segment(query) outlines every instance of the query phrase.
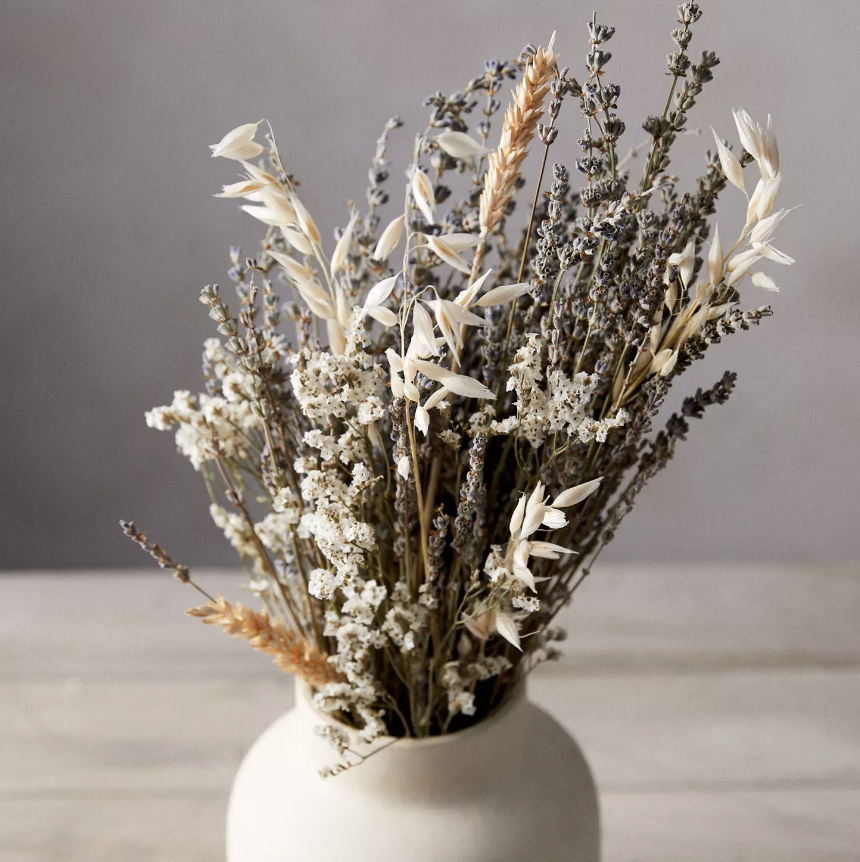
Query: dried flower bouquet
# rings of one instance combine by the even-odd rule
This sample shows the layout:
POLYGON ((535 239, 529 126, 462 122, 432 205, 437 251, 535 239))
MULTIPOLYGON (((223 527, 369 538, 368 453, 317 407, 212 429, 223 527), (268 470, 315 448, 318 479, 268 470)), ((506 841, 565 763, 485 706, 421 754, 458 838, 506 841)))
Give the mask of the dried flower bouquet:
MULTIPOLYGON (((583 81, 561 66, 553 46, 526 48, 516 62, 491 61, 461 92, 429 96, 429 125, 416 139, 403 193, 404 211, 384 225, 389 136, 401 123, 390 119, 376 145, 365 211, 355 206, 334 244, 323 239, 269 130, 266 146, 256 141, 261 123, 240 126, 211 148, 214 156, 240 161, 245 174, 219 194, 252 202, 241 208, 268 226, 258 256, 244 260, 231 250, 238 313, 215 285, 200 294, 222 337, 207 340, 203 360, 206 393, 176 392, 172 403, 146 414, 150 427, 176 430, 176 445, 207 481, 212 517, 238 552, 264 609, 260 613, 218 597, 188 612, 271 655, 280 667, 309 681, 319 709, 334 714, 368 741, 383 735, 420 737, 453 731, 488 716, 537 663, 554 657, 562 633, 553 624, 649 480, 670 460, 691 419, 728 398, 736 381, 732 372, 687 399, 660 432, 650 436, 652 420, 672 383, 714 344, 772 313, 767 306, 742 311, 739 289, 747 273, 755 289, 778 289, 758 264, 794 262, 770 242, 787 210, 774 209, 781 177, 773 123, 760 126, 741 110, 734 115, 742 149, 738 157, 719 135, 693 192, 680 194, 668 170, 671 147, 686 128, 688 113, 720 60, 707 50, 696 61, 687 52, 701 9, 690 1, 680 6, 674 53, 668 54, 669 94, 662 112, 644 120, 648 140, 620 157, 625 124, 615 112, 621 88, 604 77, 612 28, 591 20, 583 81), (742 190, 750 184, 746 222, 730 244, 707 221, 727 182, 742 190), (586 123, 580 139, 565 146, 581 187, 571 188, 568 166, 547 161, 562 145, 556 121, 564 107, 577 111, 586 123), (541 162, 538 182, 524 209, 514 209, 524 160, 532 148, 541 162), (508 79, 518 79, 498 136, 492 127, 508 79), (279 329, 283 314, 296 326, 295 347, 279 329), (760 178, 753 184, 743 170, 754 161, 760 178), (631 169, 640 151, 645 169, 631 169)), ((186 583, 190 573, 125 521, 124 531, 186 583)))

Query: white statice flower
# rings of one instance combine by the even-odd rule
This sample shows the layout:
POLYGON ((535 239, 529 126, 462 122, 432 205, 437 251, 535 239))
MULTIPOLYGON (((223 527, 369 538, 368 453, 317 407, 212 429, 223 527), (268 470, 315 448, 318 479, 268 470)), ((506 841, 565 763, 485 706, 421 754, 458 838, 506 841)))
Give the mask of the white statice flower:
POLYGON ((341 585, 341 580, 333 573, 327 570, 319 568, 315 568, 310 572, 308 590, 311 595, 321 600, 328 600, 332 598, 336 589, 341 585))
POLYGON ((330 713, 340 711, 348 711, 352 706, 351 700, 353 693, 351 687, 348 683, 333 682, 325 685, 323 689, 314 696, 314 705, 319 709, 324 712, 330 713))
POLYGON ((277 554, 282 555, 291 551, 292 547, 291 535, 294 525, 298 523, 299 518, 293 516, 298 514, 293 508, 282 513, 274 512, 270 513, 261 521, 255 524, 255 532, 263 544, 277 554))
POLYGON ((301 500, 297 496, 291 488, 286 487, 278 490, 272 501, 274 511, 285 516, 290 524, 297 524, 301 516, 302 508, 301 500))
POLYGON ((301 482, 302 499, 311 507, 301 517, 298 527, 299 537, 313 537, 318 548, 334 568, 334 574, 318 575, 312 582, 312 593, 324 592, 329 599, 336 589, 345 587, 354 582, 364 568, 365 553, 376 549, 376 532, 372 525, 361 521, 355 516, 354 511, 375 480, 366 465, 367 453, 362 437, 349 428, 337 437, 318 430, 307 432, 304 442, 320 451, 323 461, 318 470, 312 463, 302 463, 299 472, 305 475, 301 482), (353 465, 350 484, 344 481, 342 469, 337 464, 353 465))
POLYGON ((617 428, 623 427, 630 419, 629 413, 625 409, 620 409, 612 416, 607 417, 601 420, 585 419, 577 428, 577 434, 581 442, 589 442, 593 439, 600 443, 605 442, 610 431, 617 428))
POLYGON ((519 420, 517 416, 513 415, 501 420, 492 421, 490 428, 491 433, 495 435, 511 435, 519 426, 519 420))
POLYGON ((361 424, 368 424, 384 416, 383 388, 384 374, 382 368, 374 363, 371 357, 359 349, 351 351, 349 339, 344 353, 334 354, 327 351, 314 351, 306 348, 292 355, 291 359, 294 369, 290 379, 293 391, 305 416, 324 425, 332 419, 344 419, 353 414, 361 424))
POLYGON ((611 429, 622 427, 629 419, 628 412, 621 410, 600 420, 593 419, 589 414, 589 407, 593 394, 599 383, 599 376, 580 373, 569 379, 561 370, 551 372, 549 381, 550 399, 547 410, 549 431, 553 433, 563 432, 583 443, 590 443, 593 439, 603 443, 611 429))
POLYGON ((516 391, 516 416, 491 423, 490 429, 493 434, 510 434, 516 431, 536 448, 543 444, 549 434, 564 433, 584 444, 593 440, 604 441, 611 429, 623 426, 629 419, 628 414, 622 410, 601 420, 594 420, 590 414, 591 399, 599 383, 599 376, 579 373, 570 378, 559 369, 551 371, 547 387, 541 367, 542 342, 538 334, 530 333, 526 342, 515 355, 515 361, 509 368, 508 391, 516 391))
POLYGON ((314 731, 315 735, 323 739, 336 750, 339 755, 343 755, 350 746, 350 739, 345 727, 329 723, 322 725, 318 725, 314 727, 314 731))
POLYGON ((352 464, 352 481, 350 486, 351 492, 356 493, 370 490, 379 479, 375 476, 366 463, 353 459, 356 462, 352 464))
POLYGON ((336 639, 337 651, 329 660, 336 669, 346 677, 347 682, 327 685, 314 700, 321 709, 328 710, 348 708, 358 715, 362 724, 359 734, 362 740, 369 741, 385 733, 384 714, 375 704, 378 699, 375 672, 375 652, 387 645, 388 639, 376 622, 377 611, 387 596, 387 588, 373 580, 365 582, 358 575, 341 588, 346 599, 339 612, 331 608, 326 612, 324 635, 336 639))
POLYGON ((541 385, 543 377, 541 366, 542 343, 538 333, 529 333, 526 342, 515 354, 514 363, 509 366, 510 375, 506 387, 508 391, 514 391, 517 397, 515 422, 491 423, 491 432, 497 434, 510 433, 515 429, 535 447, 541 446, 546 436, 548 420, 548 398, 541 385))
POLYGON ((203 356, 205 361, 209 364, 217 379, 222 380, 237 369, 235 356, 229 352, 219 338, 212 337, 204 340, 204 351, 203 356))
POLYGON ((268 598, 272 593, 274 584, 270 577, 259 576, 251 578, 245 586, 248 591, 261 598, 268 598))
POLYGON ((235 512, 230 512, 218 505, 213 503, 209 510, 213 521, 218 528, 222 530, 226 538, 235 549, 242 559, 252 561, 254 574, 265 575, 268 571, 264 564, 254 537, 254 531, 243 516, 235 512))
POLYGON ((511 662, 503 656, 482 657, 472 660, 450 662, 445 665, 440 676, 440 682, 447 695, 449 713, 453 715, 459 713, 466 715, 474 715, 474 697, 471 691, 475 683, 489 679, 507 671, 512 667, 511 662))
POLYGON ((318 461, 316 457, 310 456, 299 456, 294 460, 293 465, 295 472, 299 475, 306 475, 317 469, 318 461))
POLYGON ((448 708, 450 713, 455 714, 459 712, 467 716, 472 716, 476 714, 476 710, 474 694, 467 691, 458 691, 452 692, 448 691, 448 708))
POLYGON ((334 567, 337 576, 336 585, 341 587, 347 584, 363 570, 365 552, 374 550, 376 546, 376 535, 373 526, 359 521, 353 513, 350 504, 354 498, 354 494, 341 478, 337 468, 332 465, 324 465, 325 469, 311 471, 301 481, 302 498, 311 505, 311 511, 303 513, 299 525, 299 537, 312 536, 321 553, 334 567))
POLYGON ((417 636, 426 629, 428 617, 427 608, 419 602, 412 602, 408 588, 404 583, 398 582, 395 586, 389 601, 390 606, 386 614, 381 630, 402 653, 409 653, 417 647, 417 636))
POLYGON ((579 427, 584 421, 589 420, 588 409, 593 393, 599 382, 597 375, 577 374, 571 379, 558 369, 550 374, 549 384, 550 390, 550 401, 548 408, 549 430, 553 432, 563 431, 572 436, 579 436, 582 442, 589 442, 580 435, 579 427))
POLYGON ((354 621, 363 625, 372 625, 377 609, 387 596, 387 589, 382 585, 378 584, 374 579, 356 587, 348 588, 348 597, 341 610, 344 615, 349 615, 354 621))
POLYGON ((461 445, 462 435, 450 429, 446 429, 438 433, 439 437, 445 445, 449 446, 454 452, 458 451, 461 445))
POLYGON ((515 391, 519 394, 521 388, 532 389, 539 387, 543 375, 541 369, 541 358, 543 346, 540 336, 536 333, 529 333, 525 344, 515 353, 515 361, 509 368, 511 375, 506 386, 507 391, 515 391))
POLYGON ((318 429, 313 429, 305 432, 303 440, 306 444, 319 451, 324 462, 333 462, 339 460, 340 448, 337 438, 333 435, 318 429))
POLYGON ((523 610, 529 613, 533 613, 540 610, 540 600, 536 597, 524 595, 520 595, 512 597, 512 604, 513 608, 523 610))
POLYGON ((232 404, 239 404, 251 400, 251 384, 253 379, 251 375, 241 371, 235 371, 225 375, 222 379, 222 391, 225 399, 232 404))
POLYGON ((356 710, 362 723, 362 726, 359 732, 359 737, 363 742, 368 743, 386 734, 386 727, 383 717, 386 711, 360 702, 356 703, 356 710))
POLYGON ((429 610, 435 609, 440 606, 437 598, 433 593, 433 584, 430 582, 425 582, 419 586, 419 592, 418 603, 429 610))
POLYGON ((188 391, 180 390, 175 393, 172 405, 154 408, 145 414, 147 425, 158 430, 169 430, 176 427, 175 441, 181 454, 188 458, 197 471, 205 462, 213 459, 218 450, 227 457, 244 458, 248 455, 249 433, 261 429, 261 420, 252 412, 249 402, 231 402, 222 397, 205 394, 193 397, 188 391))
MULTIPOLYGON (((367 471, 366 462, 368 455, 364 438, 351 427, 347 426, 346 430, 338 436, 318 429, 313 429, 305 433, 303 440, 309 446, 319 451, 323 462, 334 462, 339 461, 346 465, 361 463, 367 471)), ((370 487, 369 481, 372 477, 368 472, 360 471, 356 474, 353 470, 354 478, 363 476, 365 483, 365 489, 370 487)), ((309 469, 303 469, 298 472, 307 473, 309 469)), ((314 464, 310 469, 316 469, 314 464)))

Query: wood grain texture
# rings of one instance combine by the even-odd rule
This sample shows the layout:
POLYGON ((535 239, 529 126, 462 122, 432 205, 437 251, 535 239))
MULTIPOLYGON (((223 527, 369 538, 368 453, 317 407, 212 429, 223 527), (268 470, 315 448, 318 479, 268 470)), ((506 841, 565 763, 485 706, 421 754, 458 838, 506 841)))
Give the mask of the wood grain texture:
MULTIPOLYGON (((577 678, 569 681, 537 675, 530 682, 531 698, 555 715, 580 742, 603 790, 670 789, 735 786, 770 787, 827 783, 860 785, 860 746, 856 746, 860 711, 860 671, 778 671, 675 676, 650 675, 577 678)), ((226 789, 244 751, 259 733, 293 703, 291 681, 274 671, 271 678, 160 681, 156 680, 19 683, 5 686, 0 704, 0 793, 98 791, 200 792, 217 785, 226 789)))
MULTIPOLYGON (((806 790, 771 792, 752 790, 672 793, 602 794, 604 862, 838 862, 856 862, 858 843, 857 813, 860 809, 860 790, 806 790)), ((225 798, 219 794, 174 796, 152 795, 129 797, 79 794, 72 798, 56 798, 46 795, 36 798, 0 799, 0 848, 4 862, 208 862, 223 860, 225 798)))
MULTIPOLYGON (((532 697, 574 733, 588 756, 602 793, 606 862, 818 862, 858 859, 860 833, 860 569, 675 568, 601 569, 582 590, 563 622, 571 632, 562 661, 539 669, 530 682, 532 697)), ((185 862, 223 859, 223 818, 230 781, 244 752, 260 731, 293 702, 290 681, 258 654, 182 616, 196 596, 158 573, 0 576, 0 859, 7 862, 181 859, 185 862)), ((240 597, 232 572, 200 574, 212 589, 240 597)))

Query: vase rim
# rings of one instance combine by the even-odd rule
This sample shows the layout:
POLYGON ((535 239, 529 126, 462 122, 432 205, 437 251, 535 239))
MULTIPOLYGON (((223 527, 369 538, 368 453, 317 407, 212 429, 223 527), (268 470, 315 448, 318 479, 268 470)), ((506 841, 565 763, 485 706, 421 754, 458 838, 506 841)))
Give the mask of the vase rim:
MULTIPOLYGON (((450 743, 455 740, 461 740, 498 723, 511 712, 513 708, 525 699, 526 687, 524 681, 519 681, 513 686, 505 700, 491 713, 485 718, 465 728, 447 733, 418 738, 414 737, 400 737, 382 736, 377 738, 374 743, 384 740, 394 739, 393 747, 415 749, 450 743)), ((312 698, 312 687, 304 681, 296 678, 297 699, 306 707, 323 721, 341 726, 351 734, 356 733, 356 729, 348 725, 331 715, 320 711, 314 704, 312 698)))

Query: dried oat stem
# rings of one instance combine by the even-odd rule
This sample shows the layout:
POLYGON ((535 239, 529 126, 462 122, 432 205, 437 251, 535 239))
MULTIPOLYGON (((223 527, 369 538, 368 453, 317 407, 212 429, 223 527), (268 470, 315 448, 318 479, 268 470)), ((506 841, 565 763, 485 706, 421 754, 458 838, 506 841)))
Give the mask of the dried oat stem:
MULTIPOLYGON (((554 33, 547 48, 539 47, 528 63, 522 79, 515 90, 504 120, 499 147, 488 156, 488 166, 480 199, 479 219, 481 240, 475 251, 469 284, 473 284, 479 276, 489 236, 502 220, 516 190, 516 184, 543 111, 543 105, 550 83, 557 73, 556 64, 557 56, 552 50, 554 33)), ((457 355, 451 367, 456 371, 460 363, 457 355)), ((535 215, 533 205, 531 219, 535 215)))

